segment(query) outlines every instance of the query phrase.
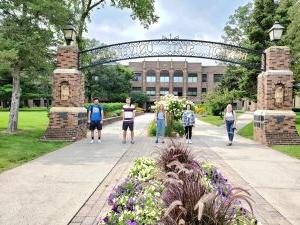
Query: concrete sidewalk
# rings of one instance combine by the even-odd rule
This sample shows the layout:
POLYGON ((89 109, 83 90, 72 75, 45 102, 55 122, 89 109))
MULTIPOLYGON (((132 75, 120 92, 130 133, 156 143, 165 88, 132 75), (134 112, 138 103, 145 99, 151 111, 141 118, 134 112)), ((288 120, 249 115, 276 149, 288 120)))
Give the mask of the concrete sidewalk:
MULTIPOLYGON (((291 224, 300 225, 300 160, 295 159, 257 143, 239 136, 236 137, 234 145, 230 147, 226 146, 227 140, 226 132, 224 127, 218 127, 202 122, 198 120, 194 132, 194 139, 193 148, 200 154, 199 157, 206 158, 210 161, 218 163, 222 162, 226 166, 225 173, 229 170, 234 173, 233 178, 240 176, 245 183, 261 196, 268 208, 264 210, 269 211, 269 222, 265 224, 291 224), (275 210, 279 213, 276 218, 275 210), (272 211, 273 206, 275 211, 272 211)), ((238 128, 249 122, 250 115, 244 115, 245 119, 241 119, 238 128)))
MULTIPOLYGON (((129 144, 121 145, 121 122, 116 122, 103 128, 103 144, 95 143, 91 145, 87 139, 72 144, 60 150, 48 154, 14 169, 5 172, 0 175, 0 225, 66 225, 76 213, 101 182, 111 170, 126 151, 134 145, 129 144)), ((141 132, 146 129, 153 115, 147 114, 136 118, 136 141, 139 142, 141 132)))

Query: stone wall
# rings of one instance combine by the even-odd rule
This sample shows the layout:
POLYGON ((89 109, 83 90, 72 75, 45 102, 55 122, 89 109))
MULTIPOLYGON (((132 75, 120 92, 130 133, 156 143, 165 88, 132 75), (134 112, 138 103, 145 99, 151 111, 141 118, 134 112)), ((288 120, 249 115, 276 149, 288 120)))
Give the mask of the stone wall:
POLYGON ((281 145, 300 144, 300 138, 296 129, 296 114, 292 111, 293 103, 292 95, 293 83, 293 74, 290 68, 291 59, 290 56, 290 51, 288 47, 274 46, 265 50, 266 67, 266 71, 262 72, 258 77, 257 94, 257 110, 254 114, 254 139, 264 144, 273 145, 281 145))
POLYGON ((75 46, 63 46, 58 49, 57 58, 57 67, 53 73, 53 106, 50 110, 49 124, 45 134, 44 138, 50 140, 59 140, 72 141, 79 140, 86 137, 87 121, 87 110, 83 107, 84 101, 84 78, 82 74, 78 69, 78 48, 75 46))

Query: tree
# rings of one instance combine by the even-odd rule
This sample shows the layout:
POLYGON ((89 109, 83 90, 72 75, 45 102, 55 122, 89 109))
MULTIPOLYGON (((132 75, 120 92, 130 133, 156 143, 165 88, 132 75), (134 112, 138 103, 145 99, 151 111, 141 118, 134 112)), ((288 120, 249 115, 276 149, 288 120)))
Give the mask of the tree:
POLYGON ((300 82, 300 2, 295 0, 293 4, 289 7, 288 12, 288 16, 290 21, 291 21, 287 28, 287 31, 285 36, 284 37, 284 41, 286 41, 290 47, 292 52, 293 61, 292 65, 292 69, 294 73, 294 77, 296 81, 300 82))
POLYGON ((12 92, 8 131, 10 133, 17 131, 18 121, 18 112, 20 101, 20 80, 22 75, 26 73, 31 73, 31 71, 39 71, 47 67, 53 56, 53 51, 49 47, 55 47, 59 41, 59 35, 57 35, 65 22, 70 15, 68 9, 64 3, 64 1, 56 0, 45 0, 41 1, 37 0, 21 0, 17 1, 13 0, 0 1, 0 40, 5 44, 0 44, 0 60, 5 62, 6 67, 11 75, 12 79, 12 92))
MULTIPOLYGON (((294 0, 283 0, 278 4, 272 0, 255 0, 254 3, 253 9, 248 8, 247 5, 239 8, 230 18, 224 29, 225 33, 223 39, 232 44, 240 43, 241 46, 261 51, 275 44, 270 41, 268 31, 277 19, 278 21, 287 27, 292 21, 288 16, 289 9, 293 4, 294 0)), ((260 72, 259 69, 251 69, 240 66, 231 66, 226 69, 222 87, 225 89, 231 89, 238 90, 240 94, 240 97, 245 97, 251 100, 256 100, 257 84, 257 76, 260 72), (233 80, 233 84, 229 82, 233 80)), ((261 62, 261 57, 250 56, 246 60, 247 63, 252 63, 257 64, 261 62)), ((283 44, 286 42, 282 41, 281 43, 275 43, 278 44, 283 44)))
POLYGON ((148 102, 149 101, 149 97, 146 93, 140 92, 132 92, 130 95, 132 102, 136 103, 140 106, 143 106, 143 104, 148 102))
POLYGON ((83 32, 88 30, 86 24, 90 19, 91 14, 94 9, 99 9, 109 3, 113 6, 118 8, 125 9, 131 9, 132 11, 131 17, 134 19, 138 19, 145 28, 147 28, 153 23, 157 22, 159 17, 155 14, 155 8, 154 6, 155 0, 110 0, 112 1, 104 0, 69 0, 69 5, 73 12, 73 17, 75 21, 77 29, 77 42, 80 50, 85 49, 85 43, 83 37, 83 32))
POLYGON ((124 101, 125 98, 129 96, 131 89, 131 85, 130 81, 132 80, 134 74, 132 70, 120 65, 101 65, 91 70, 92 77, 93 81, 91 83, 90 90, 87 90, 90 92, 92 97, 98 97, 105 101, 124 101))

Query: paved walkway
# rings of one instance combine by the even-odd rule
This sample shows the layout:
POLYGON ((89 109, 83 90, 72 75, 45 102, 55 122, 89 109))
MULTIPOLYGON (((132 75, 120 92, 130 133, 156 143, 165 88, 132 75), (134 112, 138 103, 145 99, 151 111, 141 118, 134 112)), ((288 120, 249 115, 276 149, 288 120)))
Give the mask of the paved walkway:
MULTIPOLYGON (((106 200, 111 188, 125 176, 135 157, 152 155, 155 148, 154 139, 147 137, 147 125, 154 115, 148 114, 136 118, 137 140, 135 145, 121 145, 121 136, 120 132, 121 122, 112 123, 104 128, 104 140, 102 144, 89 144, 87 140, 80 141, 55 152, 50 153, 33 161, 16 168, 0 174, 0 225, 96 225, 100 218, 108 210, 106 200)), ((191 147, 200 160, 207 160, 218 166, 234 185, 244 187, 250 191, 255 202, 255 214, 263 224, 282 225, 289 224, 300 225, 300 161, 244 138, 238 136, 235 144, 230 147, 225 146, 226 138, 224 127, 217 127, 198 121, 194 133, 194 142, 191 147)), ((238 127, 242 127, 252 119, 252 114, 245 114, 240 117, 238 127)))
MULTIPOLYGON (((300 225, 300 160, 294 159, 286 155, 242 137, 237 136, 234 145, 230 147, 226 146, 227 139, 224 127, 217 127, 203 122, 197 121, 195 132, 193 147, 199 154, 199 158, 205 158, 224 169, 224 173, 229 176, 229 180, 239 185, 243 182, 244 186, 248 188, 252 188, 256 202, 255 208, 260 205, 260 210, 270 212, 262 212, 260 216, 265 224, 291 224, 300 225)), ((248 123, 252 114, 246 114, 240 118, 240 124, 237 126, 240 127, 248 123)))
MULTIPOLYGON (((5 172, 0 175, 0 225, 67 225, 72 218, 96 188, 126 152, 133 147, 131 144, 121 145, 121 122, 116 122, 103 128, 103 144, 95 143, 91 145, 87 139, 70 145, 60 150, 48 154, 14 169, 5 172)), ((136 122, 137 144, 140 140, 142 131, 146 130, 147 126, 153 115, 148 114, 136 118, 136 122)))

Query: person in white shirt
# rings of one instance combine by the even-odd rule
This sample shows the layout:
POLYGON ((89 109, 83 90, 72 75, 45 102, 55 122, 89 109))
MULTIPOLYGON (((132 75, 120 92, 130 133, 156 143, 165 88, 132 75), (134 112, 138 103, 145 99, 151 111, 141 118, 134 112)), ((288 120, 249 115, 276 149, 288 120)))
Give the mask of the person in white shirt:
POLYGON ((124 144, 126 143, 127 129, 129 128, 131 132, 131 144, 134 144, 134 126, 135 110, 135 106, 131 104, 131 98, 127 97, 129 98, 126 98, 126 103, 123 107, 123 111, 122 116, 123 114, 123 123, 122 127, 123 133, 123 139, 122 143, 124 144))
POLYGON ((236 124, 237 120, 236 113, 235 113, 231 104, 228 104, 225 111, 224 116, 224 121, 226 128, 228 136, 229 142, 227 145, 227 146, 231 146, 233 142, 234 134, 234 132, 236 128, 236 124))

